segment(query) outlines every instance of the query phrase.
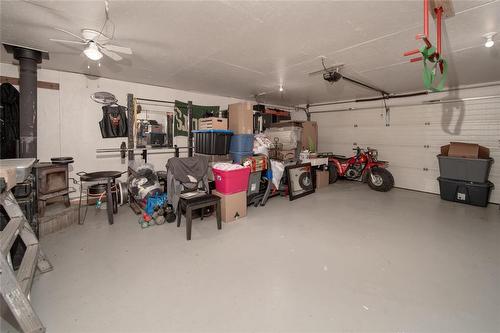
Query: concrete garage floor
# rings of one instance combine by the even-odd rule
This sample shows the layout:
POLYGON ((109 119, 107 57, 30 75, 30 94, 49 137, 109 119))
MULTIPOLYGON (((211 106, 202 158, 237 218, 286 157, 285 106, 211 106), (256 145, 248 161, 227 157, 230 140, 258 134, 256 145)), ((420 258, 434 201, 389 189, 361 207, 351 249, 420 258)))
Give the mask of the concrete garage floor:
POLYGON ((359 183, 341 181, 310 196, 291 202, 284 198, 272 198, 265 208, 249 208, 249 216, 234 224, 223 224, 223 229, 218 232, 214 218, 194 221, 192 242, 186 241, 184 223, 180 229, 173 224, 157 226, 142 230, 130 208, 121 208, 113 226, 107 224, 104 211, 90 209, 85 226, 76 225, 42 239, 43 248, 55 267, 55 271, 38 277, 33 286, 32 297, 34 306, 50 332, 72 332, 259 331, 484 332, 500 332, 500 212, 495 204, 486 209, 442 201, 435 195, 396 189, 388 193, 378 193, 359 183))

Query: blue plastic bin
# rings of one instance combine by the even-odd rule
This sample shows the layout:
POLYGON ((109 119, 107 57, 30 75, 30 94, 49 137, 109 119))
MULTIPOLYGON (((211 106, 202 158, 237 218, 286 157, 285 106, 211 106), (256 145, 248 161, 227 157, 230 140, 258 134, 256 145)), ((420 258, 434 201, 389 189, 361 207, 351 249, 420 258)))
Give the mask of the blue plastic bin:
POLYGON ((246 152, 253 151, 253 141, 254 137, 253 134, 239 134, 237 135, 233 135, 231 139, 230 147, 230 151, 233 152, 246 152))

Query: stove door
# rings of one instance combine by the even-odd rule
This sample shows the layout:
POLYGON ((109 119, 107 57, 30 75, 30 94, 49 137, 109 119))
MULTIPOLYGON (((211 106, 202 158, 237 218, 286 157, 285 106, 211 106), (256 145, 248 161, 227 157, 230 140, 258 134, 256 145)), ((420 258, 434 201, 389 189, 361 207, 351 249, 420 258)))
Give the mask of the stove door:
POLYGON ((56 166, 50 168, 38 170, 38 180, 39 184, 38 189, 40 194, 49 194, 61 191, 66 190, 68 185, 67 181, 68 173, 66 166, 56 166))

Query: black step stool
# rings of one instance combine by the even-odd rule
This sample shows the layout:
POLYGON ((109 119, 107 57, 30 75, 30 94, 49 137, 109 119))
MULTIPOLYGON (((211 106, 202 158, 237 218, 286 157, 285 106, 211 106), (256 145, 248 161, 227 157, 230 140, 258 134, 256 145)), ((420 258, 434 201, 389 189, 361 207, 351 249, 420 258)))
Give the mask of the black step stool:
POLYGON ((215 195, 209 194, 208 195, 196 196, 188 199, 182 198, 179 199, 177 214, 177 227, 180 227, 181 221, 181 215, 185 212, 186 222, 186 234, 187 240, 191 240, 192 216, 192 211, 198 209, 202 209, 201 216, 203 220, 203 209, 209 207, 216 206, 217 227, 219 230, 222 228, 221 219, 221 208, 220 197, 215 195))

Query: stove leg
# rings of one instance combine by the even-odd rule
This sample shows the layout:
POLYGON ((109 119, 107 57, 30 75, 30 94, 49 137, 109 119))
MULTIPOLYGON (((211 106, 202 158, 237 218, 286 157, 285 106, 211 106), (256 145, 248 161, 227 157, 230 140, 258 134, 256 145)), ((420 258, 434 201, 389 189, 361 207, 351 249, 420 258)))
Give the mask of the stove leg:
POLYGON ((107 181, 107 200, 106 207, 107 205, 108 222, 110 225, 114 223, 113 218, 113 199, 111 182, 111 178, 108 178, 107 181))
POLYGON ((83 188, 83 184, 80 180, 80 194, 79 198, 78 213, 78 224, 82 224, 84 222, 82 221, 81 220, 81 210, 82 194, 83 188))
POLYGON ((115 189, 116 190, 112 191, 113 209, 113 214, 117 214, 118 210, 118 195, 117 188, 114 178, 111 182, 111 187, 115 189))
POLYGON ((66 207, 70 207, 71 203, 70 202, 69 194, 68 194, 64 196, 64 203, 66 207))
POLYGON ((43 217, 45 212, 46 201, 44 200, 39 200, 38 203, 38 213, 39 217, 43 217))

